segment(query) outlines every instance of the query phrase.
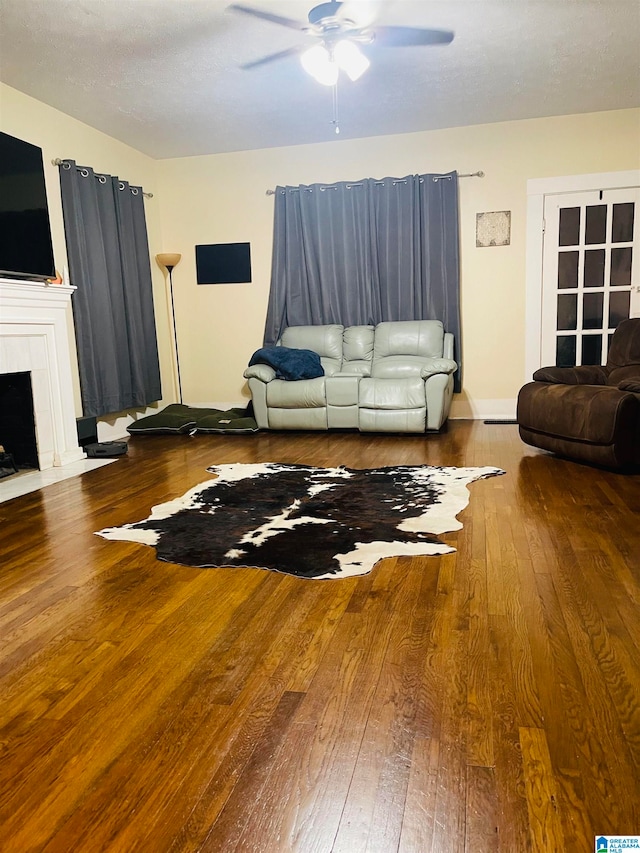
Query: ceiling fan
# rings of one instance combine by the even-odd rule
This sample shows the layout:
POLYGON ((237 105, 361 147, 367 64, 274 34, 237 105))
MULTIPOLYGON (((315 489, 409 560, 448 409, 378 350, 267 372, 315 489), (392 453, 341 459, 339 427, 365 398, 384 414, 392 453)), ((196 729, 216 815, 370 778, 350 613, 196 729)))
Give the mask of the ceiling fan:
POLYGON ((303 22, 238 3, 230 4, 230 9, 298 31, 315 39, 317 43, 309 48, 308 42, 263 57, 245 64, 243 68, 250 69, 294 55, 300 55, 302 64, 306 71, 319 82, 329 86, 335 86, 341 69, 353 80, 358 79, 370 65, 369 60, 359 47, 372 45, 383 47, 426 46, 451 43, 455 35, 451 31, 401 26, 378 26, 370 19, 365 21, 355 12, 372 5, 354 0, 331 0, 313 7, 308 14, 308 22, 303 22))

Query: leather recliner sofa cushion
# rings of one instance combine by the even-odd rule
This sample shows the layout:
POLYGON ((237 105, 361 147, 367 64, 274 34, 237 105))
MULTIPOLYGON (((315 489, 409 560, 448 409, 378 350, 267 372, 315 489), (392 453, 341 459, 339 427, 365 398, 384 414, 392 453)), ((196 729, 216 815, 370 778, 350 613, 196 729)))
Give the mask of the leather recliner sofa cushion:
POLYGON ((613 336, 607 358, 608 384, 616 385, 622 381, 632 379, 638 379, 640 372, 640 326, 638 318, 632 318, 624 321, 618 326, 613 336))
POLYGON ((374 326, 352 326, 345 328, 343 336, 343 355, 342 372, 356 375, 369 376, 371 372, 371 365, 374 346, 374 326))
POLYGON ((416 356, 421 358, 442 357, 444 337, 444 329, 441 323, 417 321, 398 321, 396 322, 381 322, 376 326, 375 335, 374 360, 391 356, 416 356))
POLYGON ((410 355, 390 355, 380 359, 374 359, 371 373, 372 377, 383 379, 403 379, 413 377, 421 377, 423 368, 425 367, 425 360, 423 357, 410 355))
POLYGON ((359 408, 359 429, 363 432, 395 432, 420 433, 425 431, 426 407, 418 409, 392 410, 359 408))
POLYGON ((519 425, 526 429, 576 441, 605 445, 613 443, 622 420, 628 421, 631 427, 638 416, 640 400, 633 395, 610 386, 570 385, 561 385, 532 382, 522 388, 519 395, 517 418, 519 425))
POLYGON ((328 429, 327 410, 325 407, 319 408, 274 408, 270 408, 270 428, 277 429, 324 430, 328 429))
POLYGON ((342 375, 326 377, 326 401, 328 405, 337 406, 357 406, 359 399, 359 389, 360 377, 356 375, 342 375))
POLYGON ((417 409, 425 407, 426 402, 424 382, 418 377, 401 379, 384 379, 364 378, 360 381, 359 392, 359 408, 390 410, 417 409))
POLYGON ((417 321, 400 321, 398 322, 382 322, 375 328, 375 343, 371 376, 380 379, 403 379, 411 377, 425 378, 432 373, 437 372, 451 373, 456 367, 455 362, 442 357, 444 342, 444 330, 441 323, 417 321), (429 367, 429 360, 433 360, 433 368, 429 367))
POLYGON ((326 404, 325 377, 295 382, 275 379, 266 385, 266 401, 268 406, 274 408, 292 409, 303 408, 324 408, 326 404))
POLYGON ((342 367, 344 326, 336 324, 330 324, 321 326, 293 326, 286 329, 282 334, 280 342, 282 346, 295 349, 306 349, 311 350, 320 356, 322 366, 327 376, 332 375, 340 371, 342 367))

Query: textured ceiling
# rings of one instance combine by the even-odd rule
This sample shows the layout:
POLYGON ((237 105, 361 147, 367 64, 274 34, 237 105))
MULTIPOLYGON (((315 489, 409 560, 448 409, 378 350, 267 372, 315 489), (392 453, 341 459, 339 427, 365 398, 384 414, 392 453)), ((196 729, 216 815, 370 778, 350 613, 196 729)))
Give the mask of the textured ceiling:
MULTIPOLYGON (((331 92, 308 77, 295 57, 247 71, 239 65, 311 38, 292 30, 228 10, 221 0, 0 0, 0 80, 158 159, 334 140, 331 92)), ((371 69, 356 83, 339 84, 340 138, 355 138, 518 119, 640 106, 640 1, 631 0, 447 0, 443 2, 394 0, 378 5, 378 23, 452 29, 456 37, 450 46, 370 49, 371 69)), ((303 21, 313 3, 302 0, 245 0, 246 4, 303 21)))

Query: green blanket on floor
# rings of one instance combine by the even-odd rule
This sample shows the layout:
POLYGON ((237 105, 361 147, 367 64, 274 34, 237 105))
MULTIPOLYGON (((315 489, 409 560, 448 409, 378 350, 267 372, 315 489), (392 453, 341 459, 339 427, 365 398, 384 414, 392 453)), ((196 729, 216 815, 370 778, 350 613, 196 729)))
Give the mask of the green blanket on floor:
POLYGON ((179 404, 171 404, 158 413, 141 418, 131 424, 126 430, 132 435, 145 434, 226 433, 251 433, 259 431, 254 417, 251 404, 246 408, 233 408, 225 411, 213 408, 202 408, 179 404))

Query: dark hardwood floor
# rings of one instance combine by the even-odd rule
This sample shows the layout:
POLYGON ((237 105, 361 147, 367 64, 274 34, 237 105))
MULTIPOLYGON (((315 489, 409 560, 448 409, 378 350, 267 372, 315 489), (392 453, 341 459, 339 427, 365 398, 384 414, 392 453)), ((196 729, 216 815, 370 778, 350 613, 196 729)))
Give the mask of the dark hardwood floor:
POLYGON ((104 468, 0 505, 0 851, 159 853, 185 851, 448 853, 593 851, 595 835, 640 833, 640 476, 609 473, 547 456, 521 444, 514 426, 451 421, 447 433, 423 437, 301 433, 246 436, 136 437, 127 456, 104 468), (443 538, 458 551, 439 557, 387 559, 366 577, 314 582, 254 569, 193 569, 156 561, 153 548, 96 537, 94 531, 147 517, 150 508, 207 479, 206 465, 254 460, 365 467, 391 464, 496 465, 508 473, 470 485, 470 504, 460 515, 464 528, 443 538))

